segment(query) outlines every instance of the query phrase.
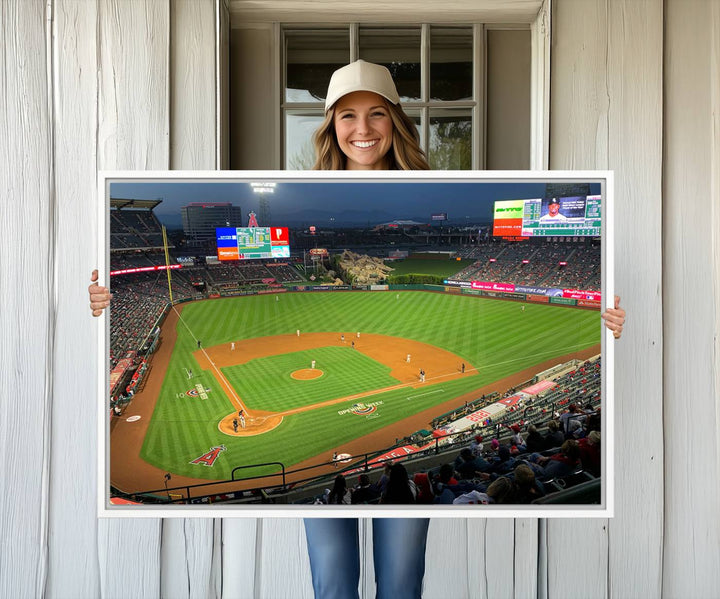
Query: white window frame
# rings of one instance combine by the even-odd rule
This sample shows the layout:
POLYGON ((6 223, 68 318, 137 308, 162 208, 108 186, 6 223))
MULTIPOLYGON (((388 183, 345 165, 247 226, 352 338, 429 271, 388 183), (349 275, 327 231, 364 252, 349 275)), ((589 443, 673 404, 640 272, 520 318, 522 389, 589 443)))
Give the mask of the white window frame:
MULTIPOLYGON (((529 27, 531 32, 531 92, 530 170, 546 170, 549 165, 550 60, 550 48, 551 0, 540 0, 538 11, 520 18, 508 10, 506 22, 515 22, 529 27)), ((299 12, 283 12, 286 8, 282 2, 271 0, 260 2, 254 12, 247 12, 247 4, 234 0, 229 0, 231 21, 238 23, 243 21, 272 23, 275 53, 273 59, 276 73, 273 98, 277 130, 267 132, 280 142, 274 146, 273 157, 276 168, 283 169, 285 164, 284 117, 284 63, 281 22, 292 28, 309 27, 311 23, 303 22, 299 12)), ((484 148, 485 139, 475 144, 475 137, 481 130, 485 136, 485 82, 484 77, 476 77, 473 86, 474 96, 477 100, 473 115, 473 167, 485 164, 484 148)), ((350 7, 334 4, 324 8, 327 15, 326 26, 349 25, 332 13, 332 10, 350 11, 350 7)), ((485 60, 484 51, 485 43, 478 43, 474 40, 474 61, 485 60)), ((457 23, 444 23, 441 19, 429 14, 423 15, 423 21, 440 25, 457 23)), ((502 10, 495 5, 490 10, 496 23, 501 21, 502 10)), ((482 5, 477 5, 478 20, 485 16, 482 5)), ((358 57, 352 54, 357 46, 351 38, 351 60, 358 57)), ((319 15, 309 12, 307 18, 317 22, 319 15)), ((351 27, 350 36, 357 35, 358 26, 354 24, 355 34, 351 27)), ((475 28, 483 27, 483 39, 485 35, 485 27, 476 23, 475 28)))

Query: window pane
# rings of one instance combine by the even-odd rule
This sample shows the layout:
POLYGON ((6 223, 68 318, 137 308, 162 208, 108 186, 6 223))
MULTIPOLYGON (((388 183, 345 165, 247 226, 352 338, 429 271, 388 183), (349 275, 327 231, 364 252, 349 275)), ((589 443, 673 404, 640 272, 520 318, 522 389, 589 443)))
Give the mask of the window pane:
POLYGON ((414 123, 418 133, 420 140, 420 144, 421 148, 425 148, 426 146, 423 134, 423 130, 421 124, 421 115, 419 109, 411 109, 404 108, 404 111, 410 118, 414 123))
POLYGON ((431 170, 470 170, 472 165, 472 139, 471 134, 472 128, 470 111, 466 109, 459 110, 445 109, 430 110, 430 119, 429 123, 430 137, 428 152, 428 157, 431 170))
POLYGON ((359 57, 364 60, 386 66, 390 71, 392 75, 402 102, 421 100, 421 53, 420 49, 421 33, 420 28, 415 28, 383 29, 359 28, 359 57))
POLYGON ((430 38, 430 99, 436 101, 473 100, 473 37, 471 28, 438 28, 432 27, 430 38))
POLYGON ((285 124, 285 170, 311 170, 315 160, 315 154, 312 139, 312 135, 322 122, 324 117, 322 113, 302 112, 286 113, 285 124))
POLYGON ((350 59, 349 29, 306 31, 288 31, 285 36, 286 52, 286 88, 284 96, 286 102, 307 102, 324 101, 331 75, 336 69, 349 63, 350 59))

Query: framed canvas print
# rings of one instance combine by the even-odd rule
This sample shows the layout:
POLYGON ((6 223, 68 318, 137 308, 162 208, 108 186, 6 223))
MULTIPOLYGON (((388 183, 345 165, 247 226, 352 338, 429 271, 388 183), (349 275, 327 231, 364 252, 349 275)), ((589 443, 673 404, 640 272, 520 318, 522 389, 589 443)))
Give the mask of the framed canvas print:
POLYGON ((601 311, 612 306, 612 172, 170 172, 106 172, 99 174, 100 279, 114 294, 100 326, 99 513, 103 516, 257 516, 608 517, 612 515, 613 366, 612 335, 602 326, 601 311))

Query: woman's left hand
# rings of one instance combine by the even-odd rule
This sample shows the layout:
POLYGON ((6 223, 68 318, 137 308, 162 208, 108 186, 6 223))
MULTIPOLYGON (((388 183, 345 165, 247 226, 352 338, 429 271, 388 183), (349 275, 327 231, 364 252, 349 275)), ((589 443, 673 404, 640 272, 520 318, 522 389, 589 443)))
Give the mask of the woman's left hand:
POLYGON ((614 299, 614 308, 607 309, 601 316, 605 322, 605 326, 613 332, 614 339, 619 339, 622 333, 626 315, 625 310, 620 307, 620 298, 616 295, 614 299))

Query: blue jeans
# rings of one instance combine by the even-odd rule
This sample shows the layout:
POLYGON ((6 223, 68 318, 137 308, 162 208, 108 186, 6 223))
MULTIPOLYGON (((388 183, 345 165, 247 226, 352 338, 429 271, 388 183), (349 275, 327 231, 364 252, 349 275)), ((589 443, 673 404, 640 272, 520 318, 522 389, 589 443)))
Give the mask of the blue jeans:
MULTIPOLYGON (((425 565, 426 541, 429 519, 423 518, 373 518, 373 549, 377 599, 420 599, 425 565)), ((354 518, 307 518, 304 522, 311 567, 313 587, 316 599, 359 599, 358 588, 360 570, 358 520, 354 518)))

